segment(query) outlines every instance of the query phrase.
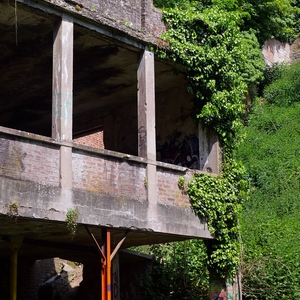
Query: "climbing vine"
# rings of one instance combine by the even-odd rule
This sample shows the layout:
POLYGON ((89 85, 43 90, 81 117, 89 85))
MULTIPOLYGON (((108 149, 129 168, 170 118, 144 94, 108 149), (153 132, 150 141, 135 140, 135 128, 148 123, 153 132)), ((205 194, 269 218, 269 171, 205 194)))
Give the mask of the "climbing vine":
POLYGON ((247 197, 247 189, 248 183, 243 177, 244 172, 242 166, 233 161, 231 167, 224 170, 220 176, 213 176, 202 173, 194 175, 193 179, 189 182, 188 193, 194 210, 199 216, 207 219, 209 229, 215 240, 206 242, 208 254, 208 266, 216 271, 220 276, 227 277, 232 277, 235 273, 239 264, 240 246, 240 235, 239 218, 241 213, 242 203, 247 197))
POLYGON ((188 90, 194 97, 195 119, 204 126, 213 128, 219 135, 223 153, 222 172, 217 177, 205 174, 195 174, 188 186, 187 191, 194 209, 199 216, 207 219, 209 228, 215 239, 206 243, 208 258, 208 266, 216 271, 221 276, 232 276, 238 267, 240 250, 239 227, 239 218, 241 211, 241 202, 247 198, 247 182, 244 178, 244 167, 234 159, 234 152, 244 138, 243 116, 244 112, 244 103, 249 87, 262 79, 264 67, 259 44, 254 34, 250 32, 242 32, 240 28, 241 20, 241 15, 236 12, 223 10, 216 6, 198 10, 192 6, 184 10, 176 9, 169 9, 164 11, 164 19, 168 26, 168 30, 162 37, 169 42, 169 46, 164 49, 157 49, 160 57, 168 57, 178 64, 184 67, 180 72, 185 76, 188 90))

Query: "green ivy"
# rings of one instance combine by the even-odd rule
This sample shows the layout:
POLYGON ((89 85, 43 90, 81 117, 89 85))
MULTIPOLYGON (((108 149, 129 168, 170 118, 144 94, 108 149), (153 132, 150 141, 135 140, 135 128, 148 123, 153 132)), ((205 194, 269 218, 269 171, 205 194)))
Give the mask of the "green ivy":
POLYGON ((159 50, 159 55, 163 57, 167 56, 178 64, 185 67, 183 72, 188 85, 187 89, 194 97, 196 119, 205 126, 214 128, 220 136, 224 146, 232 149, 240 142, 243 135, 243 127, 242 116, 244 112, 244 106, 243 102, 247 93, 247 86, 254 84, 261 80, 265 68, 259 46, 254 34, 242 32, 239 27, 241 21, 240 14, 233 12, 228 12, 215 7, 199 11, 192 7, 186 10, 170 9, 164 12, 164 19, 168 26, 168 31, 162 36, 170 43, 168 48, 159 50))
POLYGON ((242 118, 244 113, 244 101, 248 91, 247 87, 255 84, 261 80, 265 69, 258 41, 253 33, 240 31, 241 14, 233 11, 229 12, 214 6, 199 11, 193 7, 184 10, 170 9, 164 12, 164 19, 168 26, 168 30, 163 36, 169 43, 168 48, 158 50, 159 56, 168 57, 185 69, 180 71, 186 77, 188 91, 194 96, 195 118, 204 126, 212 128, 218 133, 223 151, 222 173, 218 176, 213 176, 206 174, 195 174, 188 186, 188 192, 193 208, 198 215, 207 219, 209 228, 215 239, 207 243, 208 261, 208 266, 221 276, 232 277, 238 267, 240 251, 240 237, 239 219, 241 212, 241 202, 247 198, 247 189, 248 183, 244 178, 244 169, 234 158, 233 152, 240 144, 244 137, 244 127, 242 118))
POLYGON ((231 163, 226 165, 226 169, 218 176, 213 176, 203 173, 195 174, 188 187, 188 193, 194 210, 199 216, 207 219, 210 232, 214 236, 215 240, 206 242, 208 253, 208 266, 223 277, 234 277, 239 264, 240 248, 240 232, 239 219, 241 214, 242 202, 248 197, 248 182, 244 178, 244 171, 243 167, 232 160, 231 163))

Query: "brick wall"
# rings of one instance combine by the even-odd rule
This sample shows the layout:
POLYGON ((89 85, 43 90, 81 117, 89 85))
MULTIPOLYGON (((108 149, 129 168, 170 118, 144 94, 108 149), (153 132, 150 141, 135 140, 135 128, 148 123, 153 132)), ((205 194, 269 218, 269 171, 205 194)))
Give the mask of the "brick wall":
MULTIPOLYGON (((73 147, 72 161, 73 175, 73 188, 77 189, 110 196, 116 199, 132 199, 140 201, 146 201, 147 197, 146 172, 146 164, 141 162, 123 159, 121 154, 110 155, 97 152, 87 151, 73 147)), ((20 180, 26 180, 47 185, 58 186, 59 182, 59 150, 57 145, 53 145, 40 141, 24 139, 20 137, 11 137, 1 134, 0 137, 0 175, 9 177, 20 180)), ((184 175, 187 183, 191 178, 193 173, 192 169, 185 172, 166 167, 157 167, 158 202, 162 204, 186 207, 190 206, 189 199, 184 190, 178 187, 178 181, 180 177, 184 175)))
POLYGON ((79 138, 73 139, 74 142, 84 145, 96 148, 103 149, 104 149, 103 131, 99 131, 88 135, 83 136, 79 138))
POLYGON ((169 205, 173 205, 185 207, 190 207, 190 201, 185 188, 178 188, 178 181, 180 176, 184 176, 186 184, 192 178, 193 172, 192 170, 188 170, 185 175, 181 172, 177 172, 173 170, 171 171, 164 168, 157 168, 158 192, 158 202, 162 204, 169 205))
POLYGON ((73 151, 72 163, 73 165, 73 186, 75 189, 86 190, 91 192, 95 192, 119 198, 120 197, 125 199, 127 198, 142 201, 146 201, 146 191, 144 182, 146 165, 137 163, 124 161, 124 160, 107 156, 103 157, 103 156, 91 153, 74 150, 73 151))
POLYGON ((58 186, 59 182, 59 171, 58 167, 59 159, 59 150, 57 146, 36 141, 28 140, 16 137, 10 137, 0 133, 0 174, 15 179, 31 181, 47 185, 58 186))

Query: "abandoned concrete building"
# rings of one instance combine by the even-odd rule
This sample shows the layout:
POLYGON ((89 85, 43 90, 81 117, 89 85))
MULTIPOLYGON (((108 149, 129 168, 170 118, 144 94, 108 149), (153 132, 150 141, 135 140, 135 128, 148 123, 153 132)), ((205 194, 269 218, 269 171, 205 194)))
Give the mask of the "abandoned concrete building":
MULTIPOLYGON (((217 136, 194 123, 191 95, 187 94, 184 79, 179 75, 175 75, 171 61, 159 59, 151 49, 161 43, 160 35, 165 29, 161 16, 161 11, 153 7, 151 0, 18 0, 14 1, 0 0, 0 102, 0 278, 0 299, 37 299, 37 290, 31 291, 30 273, 36 260, 58 257, 83 263, 83 281, 80 288, 86 299, 111 299, 111 261, 117 261, 118 250, 133 246, 183 240, 193 238, 212 239, 204 220, 200 220, 192 211, 188 197, 177 185, 180 176, 190 179, 193 173, 199 171, 218 173, 219 155, 217 136), (73 237, 67 226, 68 218, 72 218, 76 215, 76 232, 73 237), (91 137, 95 132, 100 136, 95 145, 91 137), (90 144, 83 140, 87 137, 90 144)), ((37 286, 40 278, 34 278, 37 286)))

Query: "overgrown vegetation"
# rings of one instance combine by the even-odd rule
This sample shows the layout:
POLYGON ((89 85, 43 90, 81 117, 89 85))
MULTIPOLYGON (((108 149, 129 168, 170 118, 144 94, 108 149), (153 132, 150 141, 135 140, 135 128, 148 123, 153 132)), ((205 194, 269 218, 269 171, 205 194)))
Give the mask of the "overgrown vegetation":
POLYGON ((200 240, 195 241, 187 241, 174 243, 170 243, 162 245, 155 245, 132 248, 134 250, 154 255, 157 258, 150 273, 146 273, 142 279, 143 283, 144 299, 158 300, 175 299, 187 300, 208 299, 209 274, 206 265, 202 263, 207 260, 207 255, 204 243, 200 240))
POLYGON ((240 249, 239 240, 239 224, 238 220, 241 209, 241 202, 247 197, 247 187, 243 179, 243 167, 234 158, 232 154, 234 149, 240 144, 243 138, 243 127, 244 102, 247 92, 247 87, 256 83, 262 78, 264 67, 261 53, 257 39, 253 33, 241 31, 239 26, 242 22, 240 14, 222 9, 217 5, 198 10, 193 5, 184 10, 172 9, 164 12, 164 19, 168 26, 168 30, 163 37, 169 41, 169 48, 158 50, 159 55, 170 58, 180 65, 185 67, 183 73, 186 79, 189 92, 194 96, 195 117, 199 123, 207 127, 213 128, 219 135, 223 150, 223 170, 219 176, 215 177, 203 175, 195 175, 188 187, 188 194, 195 211, 199 216, 207 219, 210 230, 216 237, 214 241, 207 244, 208 254, 208 267, 214 269, 221 277, 232 277, 236 271, 238 266, 240 249))
POLYGON ((266 300, 277 299, 296 299, 300 297, 300 221, 299 217, 300 203, 300 141, 299 137, 300 127, 299 119, 300 103, 299 93, 300 89, 300 63, 290 66, 284 66, 278 73, 280 77, 264 90, 264 98, 257 101, 249 118, 247 130, 247 137, 238 154, 246 166, 251 186, 251 201, 244 203, 242 222, 242 234, 244 246, 242 270, 243 268, 243 283, 244 299, 260 299, 266 300))
MULTIPOLYGON (((219 135, 223 152, 223 167, 219 176, 213 177, 202 174, 195 175, 188 187, 188 193, 195 211, 199 216, 207 219, 211 231, 215 236, 215 240, 199 246, 201 259, 191 267, 195 270, 212 269, 222 277, 231 277, 240 265, 240 256, 244 254, 242 261, 243 270, 246 274, 244 282, 246 286, 245 299, 291 299, 288 289, 294 284, 299 284, 299 277, 293 277, 294 272, 283 257, 279 258, 273 254, 279 249, 279 233, 290 232, 288 227, 291 222, 296 222, 296 213, 291 221, 285 220, 286 226, 280 227, 278 219, 272 218, 268 226, 275 229, 269 240, 266 236, 257 244, 257 236, 263 235, 264 229, 258 219, 264 217, 268 220, 269 205, 263 206, 258 203, 263 191, 257 193, 257 200, 245 201, 248 197, 249 184, 253 193, 253 181, 260 173, 260 186, 264 189, 264 178, 269 182, 268 176, 276 169, 276 162, 271 159, 269 174, 265 165, 259 166, 254 176, 246 173, 242 164, 237 160, 235 155, 244 139, 244 101, 248 91, 261 82, 265 73, 264 86, 282 75, 283 68, 271 69, 266 72, 261 53, 261 45, 267 38, 277 38, 283 41, 292 41, 299 33, 298 19, 299 15, 299 2, 295 1, 213 0, 196 1, 186 0, 155 0, 153 4, 164 9, 163 17, 169 29, 162 37, 170 43, 166 49, 156 49, 160 56, 170 58, 183 68, 179 68, 187 80, 188 90, 193 96, 196 120, 203 125, 214 129, 219 135), (246 207, 243 224, 249 224, 243 228, 245 251, 241 251, 241 240, 240 223, 242 206, 246 207), (275 243, 269 256, 270 260, 263 260, 267 253, 263 252, 263 241, 275 243), (254 202, 258 208, 254 219, 250 209, 254 202), (259 226, 255 236, 250 226, 259 226), (207 256, 201 256, 204 248, 207 256), (276 290, 279 283, 283 289, 276 290)), ((283 121, 278 103, 288 106, 295 101, 283 94, 281 101, 274 96, 282 90, 297 90, 296 86, 292 87, 295 74, 286 80, 278 90, 274 87, 265 89, 265 96, 271 104, 265 106, 273 105, 280 125, 283 121)), ((167 277, 172 280, 177 276, 168 265, 168 255, 177 244, 153 248, 151 253, 155 255, 160 263, 158 276, 167 277)), ((178 281, 176 285, 172 285, 172 292, 164 293, 163 287, 156 286, 156 294, 148 299, 185 299, 178 296, 178 285, 184 290, 182 283, 178 281)), ((279 125, 267 116, 265 130, 278 132, 279 125)), ((288 181, 297 178, 298 169, 294 170, 282 180, 288 181)), ((292 226, 290 238, 295 241, 297 229, 292 226)), ((272 188, 282 192, 282 188, 278 186, 278 182, 273 181, 272 188)), ((252 136, 262 143, 262 136, 257 132, 252 136)), ((272 155, 274 145, 267 148, 267 154, 272 155)), ((258 144, 253 144, 253 152, 258 153, 258 144)), ((200 296, 192 295, 189 299, 205 299, 200 296)), ((294 253, 298 259, 299 254, 289 250, 290 258, 294 253)), ((196 245, 197 241, 191 241, 189 246, 196 245)), ((264 157, 256 158, 256 163, 260 162, 264 157)), ((293 296, 300 296, 297 288, 293 296)), ((246 158, 241 153, 239 159, 246 158)), ((299 206, 291 207, 288 212, 299 206)), ((258 105, 255 110, 263 107, 258 105)), ((261 105, 266 100, 260 100, 261 105)), ((299 272, 298 265, 295 272, 299 272)), ((286 205, 290 207, 287 200, 286 205)))
POLYGON ((299 36, 300 29, 298 20, 299 18, 299 10, 300 4, 298 0, 226 0, 204 0, 200 1, 188 0, 154 0, 154 5, 164 9, 174 8, 180 10, 188 9, 192 7, 197 10, 200 11, 207 8, 213 8, 217 7, 223 10, 234 12, 239 15, 242 21, 241 26, 240 25, 242 31, 249 31, 254 33, 262 45, 268 38, 275 38, 280 40, 283 42, 292 42, 295 38, 299 36))
POLYGON ((67 210, 66 217, 66 223, 67 227, 70 232, 72 236, 72 239, 75 235, 77 230, 77 223, 79 216, 78 210, 70 208, 70 209, 67 210))

